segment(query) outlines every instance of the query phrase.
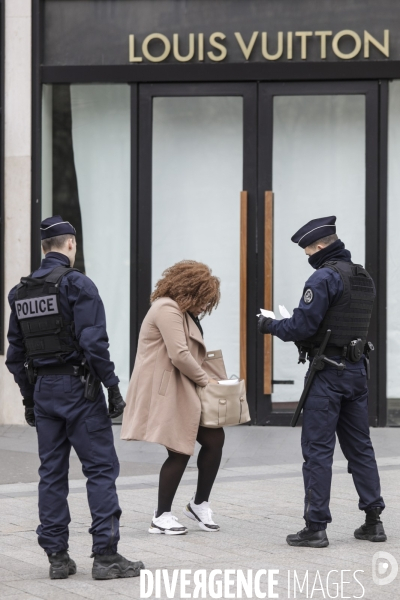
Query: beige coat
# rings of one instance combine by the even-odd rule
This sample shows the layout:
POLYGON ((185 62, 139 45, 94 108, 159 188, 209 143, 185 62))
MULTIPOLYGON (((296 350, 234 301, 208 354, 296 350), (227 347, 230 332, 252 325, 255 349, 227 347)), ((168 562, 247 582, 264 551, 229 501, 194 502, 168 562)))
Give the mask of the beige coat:
POLYGON ((201 366, 206 356, 206 349, 200 331, 189 315, 181 312, 177 303, 169 298, 160 298, 153 303, 144 320, 141 327, 135 364, 130 383, 128 388, 121 432, 121 438, 127 440, 142 440, 158 443, 178 452, 190 455, 194 453, 195 442, 199 425, 201 410, 200 401, 195 389, 195 384, 203 387, 209 382, 209 377, 201 366))

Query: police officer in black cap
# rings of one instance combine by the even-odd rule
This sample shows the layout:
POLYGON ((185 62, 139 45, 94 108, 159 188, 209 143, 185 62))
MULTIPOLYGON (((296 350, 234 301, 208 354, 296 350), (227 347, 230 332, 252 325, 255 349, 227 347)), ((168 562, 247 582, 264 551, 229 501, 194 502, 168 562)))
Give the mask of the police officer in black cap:
POLYGON ((70 516, 67 500, 69 460, 71 446, 75 449, 87 480, 88 499, 92 517, 92 526, 89 530, 93 538, 92 555, 94 559, 92 573, 93 579, 107 579, 138 576, 144 563, 129 561, 117 553, 119 537, 119 521, 121 514, 115 484, 119 471, 119 464, 114 445, 110 418, 114 418, 122 414, 125 404, 118 388, 119 381, 109 356, 104 307, 94 283, 78 270, 73 268, 76 252, 76 231, 72 225, 57 215, 43 221, 41 225, 42 246, 45 256, 39 269, 11 290, 9 297, 11 312, 8 335, 9 345, 6 363, 21 391, 27 423, 37 429, 40 462, 38 542, 48 555, 51 579, 64 579, 76 572, 76 563, 68 556, 68 544, 70 516), (108 410, 102 389, 101 382, 108 390, 108 410))
POLYGON ((316 373, 304 406, 302 435, 303 471, 305 494, 304 519, 307 526, 296 534, 287 536, 287 543, 293 546, 326 547, 329 543, 326 533, 327 523, 332 522, 329 506, 333 456, 336 432, 359 496, 359 508, 367 513, 365 523, 353 533, 357 539, 379 542, 387 541, 380 515, 385 506, 381 493, 379 475, 369 432, 367 375, 368 355, 367 335, 375 296, 375 288, 372 278, 362 266, 353 264, 350 253, 336 235, 335 216, 311 220, 290 239, 304 249, 311 266, 316 270, 306 282, 301 299, 291 318, 281 320, 259 317, 258 328, 261 333, 275 335, 282 340, 295 342, 299 349, 300 357, 314 358, 327 332, 332 331, 324 355, 334 362, 316 373), (334 363, 346 365, 335 368, 334 363))

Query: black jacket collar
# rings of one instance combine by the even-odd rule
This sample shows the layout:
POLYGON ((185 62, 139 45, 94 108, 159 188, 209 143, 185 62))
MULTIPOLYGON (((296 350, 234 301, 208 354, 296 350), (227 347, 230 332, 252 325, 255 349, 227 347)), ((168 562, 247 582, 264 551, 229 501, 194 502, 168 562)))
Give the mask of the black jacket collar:
POLYGON ((70 266, 70 261, 68 257, 64 254, 57 252, 48 252, 43 259, 41 264, 41 268, 45 269, 47 268, 56 267, 61 265, 70 266))
POLYGON ((344 243, 340 239, 336 240, 336 241, 309 257, 308 262, 315 269, 319 269, 325 262, 335 260, 340 261, 351 262, 351 253, 345 247, 344 243))

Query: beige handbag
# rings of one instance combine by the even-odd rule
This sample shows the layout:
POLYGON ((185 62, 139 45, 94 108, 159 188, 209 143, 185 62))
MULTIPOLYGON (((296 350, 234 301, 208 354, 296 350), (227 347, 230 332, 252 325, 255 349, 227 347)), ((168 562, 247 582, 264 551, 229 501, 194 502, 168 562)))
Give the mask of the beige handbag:
MULTIPOLYGON (((218 428, 226 426, 233 426, 245 423, 250 421, 250 415, 246 397, 245 380, 241 380, 235 385, 208 384, 204 387, 196 386, 196 390, 201 402, 201 414, 200 425, 204 427, 213 428, 218 428)), ((210 377, 221 379, 227 379, 226 371, 221 350, 207 352, 206 360, 201 365, 210 377)))
POLYGON ((221 350, 216 350, 207 352, 206 357, 202 363, 202 367, 209 377, 211 378, 223 380, 228 378, 223 357, 221 350))

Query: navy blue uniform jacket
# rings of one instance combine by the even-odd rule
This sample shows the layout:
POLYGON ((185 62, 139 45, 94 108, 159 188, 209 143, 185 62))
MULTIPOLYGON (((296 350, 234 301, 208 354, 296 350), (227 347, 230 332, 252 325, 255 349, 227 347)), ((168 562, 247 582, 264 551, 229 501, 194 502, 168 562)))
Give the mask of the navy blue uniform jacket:
POLYGON ((327 247, 311 257, 311 264, 317 269, 306 282, 298 308, 294 309, 293 317, 280 320, 273 320, 268 327, 268 332, 278 337, 285 342, 305 340, 316 333, 329 307, 335 304, 340 298, 343 292, 343 283, 339 274, 328 267, 317 268, 328 260, 337 260, 351 262, 351 253, 345 249, 343 244, 336 242, 333 248, 327 247), (312 294, 311 302, 305 302, 305 294, 306 290, 311 290, 311 294, 307 294, 308 299, 312 294))
MULTIPOLYGON (((96 287, 90 279, 81 273, 74 271, 65 276, 62 280, 60 287, 60 303, 62 315, 66 321, 75 323, 75 333, 90 370, 107 387, 118 384, 119 380, 115 373, 114 363, 110 360, 108 339, 104 306, 96 287)), ((8 298, 11 310, 8 334, 9 347, 7 353, 6 365, 20 388, 22 396, 26 398, 33 398, 34 385, 29 384, 24 366, 25 360, 25 349, 22 332, 16 315, 14 302, 16 286, 10 292, 8 298)), ((58 252, 49 252, 43 260, 40 267, 33 275, 39 277, 47 275, 56 267, 61 265, 70 266, 68 257, 58 252)), ((37 358, 33 363, 35 367, 61 364, 56 358, 49 358, 45 359, 37 358)), ((67 363, 80 365, 82 357, 77 350, 65 357, 67 363)))

